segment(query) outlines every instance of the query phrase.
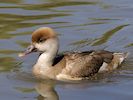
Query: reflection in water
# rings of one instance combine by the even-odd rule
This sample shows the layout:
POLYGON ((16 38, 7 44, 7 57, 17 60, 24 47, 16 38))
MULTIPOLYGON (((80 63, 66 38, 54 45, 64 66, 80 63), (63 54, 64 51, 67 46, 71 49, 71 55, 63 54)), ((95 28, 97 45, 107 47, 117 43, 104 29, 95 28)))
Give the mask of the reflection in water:
POLYGON ((10 54, 19 53, 19 51, 13 50, 0 50, 0 54, 10 54))
POLYGON ((24 48, 26 48, 29 44, 29 42, 21 41, 16 41, 17 44, 24 48))
POLYGON ((69 6, 73 6, 76 5, 74 6, 79 5, 94 5, 98 3, 96 2, 87 2, 83 1, 85 2, 79 1, 74 1, 76 2, 72 1, 63 1, 65 2, 59 1, 54 2, 56 1, 54 1, 50 3, 46 3, 37 5, 30 5, 25 8, 25 9, 30 10, 28 9, 36 10, 34 9, 42 10, 55 7, 69 6))
POLYGON ((59 97, 57 93, 54 88, 54 81, 50 80, 46 80, 46 81, 41 82, 37 84, 35 88, 38 93, 40 94, 37 98, 37 100, 59 100, 59 97))
POLYGON ((94 39, 86 38, 88 39, 79 40, 72 43, 69 45, 76 46, 73 50, 77 50, 86 46, 90 45, 95 39, 94 39))
MULTIPOLYGON (((35 78, 31 79, 31 75, 26 73, 31 73, 31 67, 34 63, 35 57, 31 55, 24 58, 25 62, 18 62, 23 60, 18 58, 17 57, 18 52, 28 45, 30 40, 31 33, 36 29, 43 26, 48 26, 53 28, 59 32, 61 41, 61 46, 60 51, 63 52, 66 50, 75 50, 80 49, 84 50, 93 49, 98 47, 102 48, 102 46, 108 46, 106 49, 119 51, 122 50, 123 52, 133 51, 133 38, 132 34, 133 32, 132 28, 133 22, 133 17, 132 8, 133 0, 86 0, 0 0, 0 82, 0 99, 4 100, 8 100, 7 94, 11 96, 10 100, 37 100, 35 99, 42 100, 46 99, 53 100, 58 100, 59 98, 57 93, 62 93, 60 98, 67 100, 73 100, 72 96, 76 98, 75 100, 82 100, 85 96, 90 99, 96 100, 101 99, 102 95, 110 100, 112 100, 113 95, 108 92, 106 96, 103 91, 111 91, 113 87, 105 90, 104 85, 103 90, 99 89, 98 93, 97 90, 99 87, 93 89, 93 85, 98 86, 98 83, 105 84, 109 86, 107 83, 115 84, 117 88, 118 87, 115 82, 122 84, 123 80, 125 81, 129 80, 133 80, 133 63, 132 52, 129 59, 123 65, 118 71, 118 73, 113 72, 112 75, 110 74, 104 77, 103 75, 98 75, 97 80, 100 77, 101 80, 94 82, 84 82, 77 86, 77 84, 69 85, 63 84, 63 90, 60 86, 56 88, 57 92, 55 91, 55 86, 54 82, 49 81, 41 82, 37 84, 36 89, 40 95, 36 99, 36 92, 34 95, 34 85, 30 84, 34 84, 35 78), (74 87, 83 89, 82 93, 83 95, 78 94, 81 94, 80 89, 74 92, 69 90, 74 87), (67 90, 69 95, 66 99, 66 91, 63 91, 64 87, 69 89, 67 90), (91 87, 91 90, 84 90, 89 87, 91 87), (113 45, 114 41, 117 44, 113 45), (70 43, 70 46, 66 45, 70 43), (16 89, 19 90, 16 93, 16 89), (8 79, 6 75, 7 75, 8 73, 8 79), (12 77, 17 77, 15 79, 12 77), (14 92, 14 87, 16 87, 14 92), (77 99, 76 95, 78 95, 77 99), (99 95, 101 96, 99 99, 99 95), (13 74, 16 73, 16 75, 13 74)), ((115 93, 115 96, 120 98, 122 96, 116 96, 122 92, 120 87, 116 94, 113 90, 112 93, 115 93)), ((123 91, 123 96, 127 97, 130 95, 123 91)), ((126 87, 127 91, 130 89, 126 87)))
MULTIPOLYGON (((11 34, 10 32, 14 33, 15 30, 18 29, 31 27, 39 25, 57 24, 65 23, 63 22, 57 22, 59 21, 53 22, 46 22, 46 20, 58 17, 69 16, 70 16, 69 12, 65 13, 65 11, 61 12, 56 11, 50 12, 52 11, 48 12, 47 13, 46 9, 54 8, 58 7, 67 6, 86 5, 94 5, 98 2, 88 2, 74 1, 76 2, 68 1, 63 1, 65 2, 57 1, 53 1, 55 2, 50 1, 49 3, 43 2, 45 3, 37 4, 19 5, 14 5, 8 6, 10 5, 2 6, 1 5, 0 10, 2 10, 2 13, 0 13, 0 21, 1 23, 0 28, 1 26, 0 34, 1 32, 0 39, 6 38, 5 39, 14 37, 15 36, 23 35, 26 33, 22 33, 22 32, 18 34, 11 34), (27 13, 20 13, 21 11, 27 13), (43 20, 42 21, 38 23, 39 20, 43 20), (37 13, 38 11, 38 15, 37 13)), ((14 3, 16 4, 21 2, 22 1, 14 0, 10 0, 12 1, 7 0, 2 2, 5 3, 14 3)))
MULTIPOLYGON (((83 90, 88 88, 91 87, 91 88, 94 87, 100 86, 100 85, 113 83, 112 79, 110 78, 109 77, 111 73, 107 73, 105 74, 101 73, 93 77, 89 80, 75 81, 70 81, 60 82, 52 80, 41 80, 41 82, 37 82, 36 86, 35 87, 36 90, 39 94, 39 96, 37 96, 37 100, 59 100, 60 93, 59 95, 55 89, 55 85, 56 87, 57 85, 61 87, 63 89, 74 89, 75 91, 79 89, 79 90, 83 90), (108 75, 108 79, 107 77, 108 75)), ((69 96, 68 99, 70 98, 69 96)))
POLYGON ((93 46, 101 45, 101 44, 105 43, 118 31, 122 29, 127 26, 129 25, 120 25, 122 26, 118 26, 111 30, 110 30, 103 34, 103 36, 95 41, 92 45, 93 46))
MULTIPOLYGON (((27 22, 29 23, 26 22, 22 23, 22 21, 24 21, 28 20, 28 21, 32 20, 47 19, 58 17, 67 16, 70 14, 56 13, 58 14, 54 14, 40 15, 34 15, 30 16, 18 15, 14 14, 16 15, 10 14, 0 14, 1 18, 0 17, 0 21, 2 25, 2 27, 0 31, 1 35, 0 34, 0 39, 6 39, 11 38, 15 36, 18 36, 27 34, 29 32, 22 32, 18 34, 19 33, 15 34, 14 33, 16 32, 13 32, 17 29, 32 27, 38 25, 51 24, 49 23, 44 22, 40 23, 31 23, 27 22), (10 19, 9 17, 10 15, 10 19)), ((55 22, 56 24, 60 24, 59 22, 55 22)), ((29 34, 31 34, 30 31, 29 34)))
POLYGON ((127 47, 132 47, 133 45, 133 43, 131 43, 126 46, 127 47))
MULTIPOLYGON (((106 32, 99 38, 94 38, 96 39, 89 38, 81 40, 79 40, 70 44, 70 45, 77 46, 76 49, 78 49, 89 45, 94 46, 99 46, 103 44, 108 42, 110 40, 108 39, 112 39, 110 38, 120 30, 129 25, 130 24, 125 24, 127 25, 122 25, 118 26, 113 29, 110 30, 106 32)), ((130 44, 126 47, 128 47, 132 46, 132 44, 130 44)))
POLYGON ((18 3, 22 0, 0 0, 1 3, 18 3))
POLYGON ((11 69, 19 68, 19 67, 21 63, 22 62, 17 63, 16 60, 11 57, 1 57, 0 60, 0 72, 5 72, 13 70, 11 69))
POLYGON ((23 93, 28 93, 36 91, 34 90, 36 89, 29 88, 17 87, 15 87, 15 89, 22 92, 23 93))

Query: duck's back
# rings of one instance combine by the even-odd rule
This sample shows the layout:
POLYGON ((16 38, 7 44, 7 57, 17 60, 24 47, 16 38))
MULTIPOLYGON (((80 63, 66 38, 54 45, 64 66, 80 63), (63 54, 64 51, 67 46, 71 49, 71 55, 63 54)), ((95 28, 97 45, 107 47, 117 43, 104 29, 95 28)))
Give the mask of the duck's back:
POLYGON ((83 79, 84 78, 89 77, 99 72, 111 71, 112 70, 118 67, 125 58, 126 55, 122 53, 115 53, 107 51, 101 50, 103 51, 92 51, 80 52, 76 53, 78 52, 69 53, 65 54, 64 59, 65 57, 65 62, 66 62, 65 66, 60 75, 58 75, 58 78, 62 78, 64 77, 72 79, 75 78, 83 79))

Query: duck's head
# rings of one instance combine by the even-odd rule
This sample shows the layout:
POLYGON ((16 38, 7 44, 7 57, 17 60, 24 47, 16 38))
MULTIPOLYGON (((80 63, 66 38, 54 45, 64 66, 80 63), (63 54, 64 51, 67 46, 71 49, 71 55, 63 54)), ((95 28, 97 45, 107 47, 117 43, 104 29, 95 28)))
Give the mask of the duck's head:
POLYGON ((22 57, 33 52, 37 52, 38 51, 42 53, 47 52, 56 53, 58 50, 58 40, 57 35, 52 28, 46 27, 42 27, 36 30, 32 33, 32 42, 30 46, 28 46, 27 50, 26 50, 22 53, 18 55, 21 57, 22 57))

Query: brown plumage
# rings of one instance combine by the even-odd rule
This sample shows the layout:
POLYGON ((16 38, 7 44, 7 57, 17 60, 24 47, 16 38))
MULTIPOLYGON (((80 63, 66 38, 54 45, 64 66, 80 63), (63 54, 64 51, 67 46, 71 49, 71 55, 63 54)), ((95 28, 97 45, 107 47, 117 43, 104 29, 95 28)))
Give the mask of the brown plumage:
POLYGON ((62 70, 63 75, 64 74, 69 75, 73 77, 82 77, 82 78, 86 77, 91 76, 98 72, 103 63, 103 62, 110 63, 112 61, 113 57, 113 53, 108 51, 96 51, 92 50, 94 51, 89 51, 78 53, 75 52, 66 54, 64 55, 65 61, 66 62, 64 66, 66 67, 62 70))
POLYGON ((50 28, 46 27, 48 28, 43 29, 45 28, 40 28, 32 33, 32 42, 34 43, 38 43, 43 41, 44 39, 44 41, 50 38, 56 37, 56 33, 50 28))
POLYGON ((40 28, 32 33, 32 42, 31 46, 20 56, 23 56, 32 52, 39 51, 41 51, 41 53, 36 63, 33 68, 33 73, 37 76, 41 77, 45 77, 53 79, 64 80, 79 80, 87 78, 85 77, 90 77, 97 73, 105 72, 107 71, 111 71, 115 69, 121 65, 121 64, 127 56, 127 53, 115 53, 103 50, 97 51, 93 50, 91 51, 77 52, 73 52, 65 53, 62 55, 58 55, 57 57, 58 47, 59 49, 58 39, 56 34, 53 29, 52 29, 48 27, 42 27, 44 28, 40 28))

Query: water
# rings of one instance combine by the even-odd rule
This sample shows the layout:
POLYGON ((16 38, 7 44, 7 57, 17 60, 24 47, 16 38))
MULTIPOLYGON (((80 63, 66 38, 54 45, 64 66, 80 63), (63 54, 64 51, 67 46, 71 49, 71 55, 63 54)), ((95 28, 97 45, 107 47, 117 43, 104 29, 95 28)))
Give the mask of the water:
POLYGON ((133 12, 132 14, 133 6, 133 0, 117 0, 113 1, 105 0, 45 0, 0 0, 0 63, 0 100, 41 100, 45 99, 52 100, 79 100, 84 99, 86 100, 91 99, 96 100, 100 99, 105 100, 105 99, 112 100, 126 100, 124 99, 132 100, 133 98, 133 59, 132 53, 133 43, 133 12), (123 64, 122 67, 112 73, 108 74, 100 75, 96 79, 75 83, 70 83, 53 81, 47 80, 39 81, 32 76, 31 71, 33 65, 37 58, 37 54, 30 55, 22 59, 18 58, 17 54, 25 49, 26 46, 30 43, 31 33, 36 29, 43 26, 48 26, 54 28, 59 35, 60 41, 60 52, 65 51, 72 50, 77 51, 81 50, 102 49, 113 51, 130 52, 129 56, 123 64))

